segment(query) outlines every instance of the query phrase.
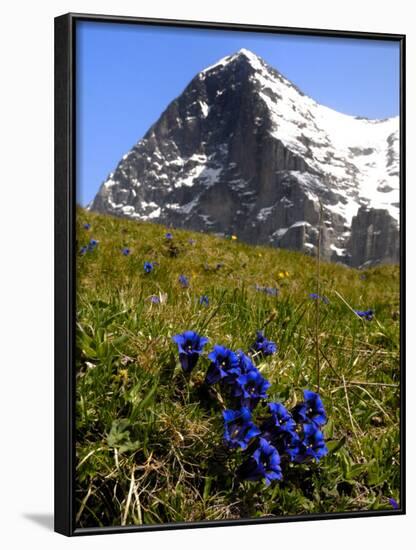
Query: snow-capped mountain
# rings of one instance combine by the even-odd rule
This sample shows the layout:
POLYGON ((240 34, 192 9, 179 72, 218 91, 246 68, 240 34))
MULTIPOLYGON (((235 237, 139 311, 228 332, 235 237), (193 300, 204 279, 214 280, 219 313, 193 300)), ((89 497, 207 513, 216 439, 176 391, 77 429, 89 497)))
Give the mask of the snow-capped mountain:
POLYGON ((194 229, 236 235, 244 241, 300 250, 316 253, 320 207, 322 203, 322 249, 323 257, 356 266, 381 261, 399 261, 399 118, 373 120, 345 115, 317 103, 251 51, 242 49, 197 74, 178 98, 174 99, 147 133, 123 158, 101 186, 90 208, 97 211, 194 229))

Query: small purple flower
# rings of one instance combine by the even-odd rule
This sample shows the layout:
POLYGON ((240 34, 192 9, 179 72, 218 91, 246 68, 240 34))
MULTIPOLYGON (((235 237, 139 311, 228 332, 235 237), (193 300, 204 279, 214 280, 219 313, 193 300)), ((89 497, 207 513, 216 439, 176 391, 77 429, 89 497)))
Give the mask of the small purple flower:
POLYGON ((91 239, 89 242, 88 247, 88 251, 92 251, 96 249, 98 245, 98 241, 94 239, 91 239))
POLYGON ((178 281, 183 288, 188 288, 189 286, 189 280, 185 275, 181 274, 178 279, 178 281))
POLYGON ((250 348, 253 353, 259 353, 264 356, 268 356, 272 355, 277 351, 277 347, 276 343, 267 339, 264 335, 263 331, 257 331, 257 336, 255 341, 250 348))
POLYGON ((150 298, 151 303, 154 304, 160 304, 160 298, 156 295, 152 295, 150 298))
POLYGON ((80 249, 79 253, 81 254, 79 255, 85 255, 87 253, 88 249, 88 247, 86 246, 82 246, 80 249))
POLYGON ((199 303, 200 305, 204 305, 208 306, 209 304, 209 300, 208 296, 204 295, 199 298, 199 303))
POLYGON ((144 263, 144 270, 147 274, 153 271, 154 269, 154 263, 153 263, 146 261, 144 263))
POLYGON ((165 237, 167 240, 171 240, 173 237, 172 233, 171 232, 167 232, 165 235, 165 237))
POLYGON ((193 370, 204 347, 208 341, 208 338, 201 336, 193 331, 186 331, 182 334, 175 335, 172 340, 178 345, 179 357, 182 368, 185 373, 189 373, 193 370))
POLYGON ((242 449, 246 449, 251 439, 260 434, 260 430, 255 425, 252 421, 252 416, 249 409, 244 407, 239 410, 227 410, 223 411, 224 429, 224 440, 230 448, 234 448, 241 447, 242 449))
POLYGON ((122 249, 122 253, 125 257, 126 256, 130 255, 131 252, 129 248, 126 247, 122 249))
POLYGON ((316 293, 310 293, 309 296, 312 300, 320 300, 326 304, 329 304, 329 300, 326 296, 322 296, 316 293))
POLYGON ((399 505, 395 499, 391 497, 390 499, 389 497, 389 502, 393 509, 397 510, 399 509, 399 505))
POLYGON ((271 296, 277 296, 279 292, 279 289, 271 287, 265 287, 257 284, 256 283, 255 288, 258 292, 262 292, 271 296))
POLYGON ((85 230, 89 230, 91 227, 90 223, 84 223, 83 227, 85 230))
POLYGON ((359 310, 354 310, 357 316, 366 320, 367 321, 371 321, 374 317, 374 311, 370 309, 368 310, 363 311, 359 310))

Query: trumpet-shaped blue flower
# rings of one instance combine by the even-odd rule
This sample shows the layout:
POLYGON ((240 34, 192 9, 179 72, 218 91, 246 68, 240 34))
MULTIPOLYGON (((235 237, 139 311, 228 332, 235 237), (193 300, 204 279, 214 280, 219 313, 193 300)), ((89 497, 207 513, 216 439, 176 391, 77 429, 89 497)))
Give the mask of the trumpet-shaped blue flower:
POLYGON ((268 404, 268 407, 271 414, 270 418, 263 425, 271 430, 275 430, 280 433, 282 432, 289 433, 295 433, 296 429, 296 423, 292 416, 284 406, 280 403, 273 402, 268 404))
POLYGON ((178 347, 180 363, 184 372, 188 373, 192 371, 196 364, 200 355, 203 351, 204 347, 208 341, 208 338, 201 336, 193 331, 186 331, 182 334, 175 335, 172 339, 177 345, 178 347))
POLYGON ((251 351, 256 352, 254 353, 259 353, 264 356, 269 356, 274 354, 277 350, 277 346, 275 342, 269 340, 264 336, 263 331, 257 331, 257 336, 255 341, 251 347, 251 351))
POLYGON ((363 311, 359 310, 354 310, 356 314, 357 315, 361 318, 366 319, 364 320, 370 321, 373 319, 374 315, 374 311, 370 309, 368 310, 363 311))
POLYGON ((399 509, 399 505, 395 499, 391 497, 390 499, 389 497, 389 502, 393 509, 397 510, 399 509))
POLYGON ((327 420, 326 412, 322 400, 318 394, 309 390, 304 390, 304 401, 296 406, 293 411, 294 418, 299 422, 311 422, 319 427, 325 424, 327 420))
POLYGON ((244 407, 239 410, 227 410, 223 411, 224 427, 224 440, 230 448, 234 448, 241 447, 242 449, 246 449, 251 439, 260 434, 260 430, 252 421, 252 416, 249 409, 244 407))
POLYGON ((209 300, 208 296, 204 295, 199 298, 199 303, 200 305, 204 305, 208 306, 209 304, 209 300))
POLYGON ((253 410, 260 400, 267 398, 267 390, 271 385, 269 381, 262 376, 258 369, 255 368, 248 371, 248 372, 237 377, 234 389, 234 395, 241 398, 241 404, 253 410))
POLYGON ((269 403, 268 405, 271 415, 261 426, 262 436, 269 441, 272 445, 276 447, 281 456, 285 454, 293 461, 298 456, 299 452, 300 440, 296 431, 296 423, 291 415, 283 405, 279 403, 269 403))
POLYGON ((79 253, 81 254, 79 255, 85 255, 87 253, 88 249, 88 247, 86 246, 82 246, 80 249, 79 253))
POLYGON ((296 462, 304 462, 310 459, 314 459, 318 461, 328 453, 323 434, 314 423, 305 423, 303 426, 303 436, 301 440, 299 452, 296 458, 296 462))
POLYGON ((213 350, 207 357, 212 361, 208 369, 205 380, 207 384, 211 385, 216 383, 229 377, 234 377, 239 375, 239 359, 236 353, 226 347, 219 345, 215 345, 213 350))
POLYGON ((91 251, 95 250, 96 249, 98 245, 98 241, 94 239, 91 239, 89 242, 88 246, 88 250, 91 251))
POLYGON ((129 248, 126 247, 122 249, 122 253, 125 257, 126 256, 130 255, 130 251, 131 252, 129 248))
POLYGON ((150 298, 151 303, 156 304, 160 304, 160 298, 156 295, 152 295, 150 298))
POLYGON ((329 300, 326 296, 322 296, 316 293, 310 293, 309 296, 311 299, 316 300, 320 300, 324 302, 325 304, 329 304, 329 300))
POLYGON ((85 230, 89 230, 91 227, 90 223, 84 223, 83 227, 85 230))
POLYGON ((272 287, 264 287, 257 284, 255 286, 256 291, 263 292, 271 296, 277 296, 279 292, 279 289, 272 287))
POLYGON ((282 473, 280 465, 280 456, 276 448, 270 444, 265 438, 260 438, 257 447, 251 456, 239 467, 238 474, 243 480, 256 481, 264 479, 268 486, 272 480, 278 480, 282 479, 282 473))
POLYGON ((178 279, 178 281, 184 289, 189 287, 189 281, 188 279, 185 275, 181 274, 178 279))
POLYGON ((171 232, 167 232, 165 235, 165 237, 167 240, 171 240, 173 237, 172 233, 171 232))
POLYGON ((144 263, 144 272, 148 274, 154 270, 154 263, 146 261, 144 263))

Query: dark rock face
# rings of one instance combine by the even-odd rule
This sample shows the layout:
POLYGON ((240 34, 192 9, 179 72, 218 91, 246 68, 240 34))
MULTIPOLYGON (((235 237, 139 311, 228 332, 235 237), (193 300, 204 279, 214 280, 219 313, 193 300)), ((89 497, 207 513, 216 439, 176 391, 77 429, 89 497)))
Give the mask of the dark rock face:
POLYGON ((351 241, 351 261, 352 265, 369 265, 377 263, 382 260, 389 263, 397 263, 400 259, 400 241, 396 223, 386 210, 366 209, 365 207, 361 207, 352 222, 351 241))
POLYGON ((398 261, 398 231, 398 120, 372 121, 346 116, 321 106, 306 96, 280 74, 251 52, 242 50, 198 74, 179 97, 172 102, 158 120, 120 162, 115 170, 102 185, 90 207, 96 211, 222 234, 236 234, 244 241, 316 253, 321 205, 322 209, 322 257, 357 266, 367 262, 398 261), (371 214, 373 205, 386 204, 385 214, 390 220, 388 224, 378 208, 371 214), (385 226, 379 237, 374 232, 380 222, 385 226), (361 244, 364 235, 371 241, 363 250, 361 244), (367 215, 361 214, 361 206, 366 207, 367 215), (344 133, 352 138, 340 138, 344 133))

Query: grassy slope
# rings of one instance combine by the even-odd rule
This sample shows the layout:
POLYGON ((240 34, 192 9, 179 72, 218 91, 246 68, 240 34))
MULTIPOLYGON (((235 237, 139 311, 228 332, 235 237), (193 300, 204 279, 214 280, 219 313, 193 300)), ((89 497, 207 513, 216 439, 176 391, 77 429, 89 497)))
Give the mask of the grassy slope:
POLYGON ((227 457, 221 442, 221 406, 208 396, 201 385, 208 362, 201 358, 188 384, 180 371, 172 335, 191 328, 210 338, 210 345, 217 343, 247 351, 257 330, 265 327, 266 336, 278 343, 279 352, 259 366, 271 383, 270 398, 292 405, 301 398, 303 388, 317 389, 316 340, 316 303, 308 295, 316 290, 316 261, 295 252, 253 246, 207 235, 175 230, 173 242, 179 253, 172 257, 165 235, 166 229, 155 224, 139 223, 79 211, 78 245, 83 245, 91 238, 99 240, 98 249, 78 259, 77 469, 78 526, 150 523, 389 508, 388 497, 399 499, 399 319, 399 269, 391 265, 361 272, 332 264, 321 264, 321 291, 331 302, 319 306, 319 337, 321 372, 321 393, 330 419, 324 431, 331 451, 318 465, 298 466, 288 471, 283 481, 266 488, 256 483, 237 483, 233 474, 239 453, 227 457), (339 295, 355 309, 374 308, 377 317, 369 323, 356 317, 339 295), (281 289, 277 298, 255 290, 255 284, 281 289), (146 275, 143 270, 144 260, 158 262, 155 271, 146 275), (166 302, 159 305, 150 303, 150 295, 166 294, 166 302), (180 273, 190 278, 190 289, 182 289, 178 282, 180 273), (202 294, 209 296, 210 306, 201 306, 197 300, 202 294), (121 255, 123 245, 131 248, 131 256, 121 255), (87 221, 92 224, 89 232, 81 225, 87 221))

